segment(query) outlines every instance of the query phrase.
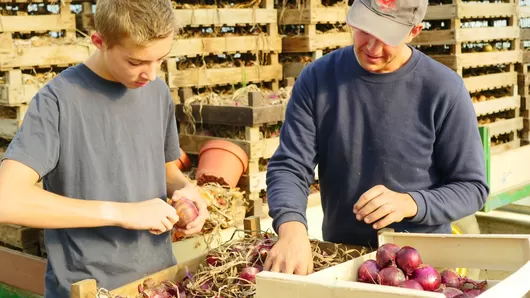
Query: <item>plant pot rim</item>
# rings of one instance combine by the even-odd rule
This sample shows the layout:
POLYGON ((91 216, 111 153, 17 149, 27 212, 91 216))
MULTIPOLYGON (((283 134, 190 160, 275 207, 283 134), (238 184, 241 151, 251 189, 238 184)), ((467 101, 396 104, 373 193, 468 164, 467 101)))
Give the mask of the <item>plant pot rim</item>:
POLYGON ((243 167, 243 173, 245 173, 247 169, 248 165, 248 156, 245 151, 236 144, 230 141, 226 140, 210 140, 204 144, 201 148, 199 152, 199 159, 204 152, 211 149, 219 149, 227 151, 237 156, 241 163, 243 167))

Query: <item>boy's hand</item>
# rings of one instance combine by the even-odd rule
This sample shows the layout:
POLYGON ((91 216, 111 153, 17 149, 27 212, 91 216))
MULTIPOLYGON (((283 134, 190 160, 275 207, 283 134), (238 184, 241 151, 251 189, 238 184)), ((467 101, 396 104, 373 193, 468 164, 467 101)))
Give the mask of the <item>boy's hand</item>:
POLYGON ((182 189, 175 191, 171 199, 175 202, 184 197, 195 203, 199 213, 198 217, 192 222, 187 225, 186 229, 182 229, 175 226, 176 230, 186 235, 189 235, 197 233, 201 231, 205 222, 205 220, 209 217, 209 213, 207 209, 207 204, 198 190, 198 187, 190 183, 182 189))
POLYGON ((174 224, 178 222, 179 218, 175 211, 175 209, 160 198, 157 198, 149 200, 135 203, 125 203, 117 205, 104 204, 103 211, 106 216, 117 219, 118 225, 126 229, 139 230, 148 230, 152 233, 158 235, 168 231, 172 230, 174 224), (118 206, 115 210, 113 206, 118 206))

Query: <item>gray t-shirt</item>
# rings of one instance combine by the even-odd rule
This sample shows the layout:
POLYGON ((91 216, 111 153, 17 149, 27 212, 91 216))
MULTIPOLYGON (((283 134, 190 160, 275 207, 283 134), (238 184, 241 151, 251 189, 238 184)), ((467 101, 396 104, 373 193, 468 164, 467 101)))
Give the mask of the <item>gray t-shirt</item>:
MULTIPOLYGON (((100 78, 83 63, 65 70, 41 89, 31 102, 22 125, 9 147, 4 157, 22 162, 35 170, 43 179, 43 188, 51 192, 73 198, 122 202, 137 202, 159 197, 163 199, 167 198, 165 170, 165 163, 180 158, 179 145, 173 101, 167 85, 158 78, 144 87, 134 90, 128 89, 119 83, 100 78)), ((112 289, 176 264, 169 232, 158 236, 145 231, 128 230, 118 227, 103 227, 99 228, 53 229, 44 231, 48 256, 45 298, 70 297, 70 284, 85 279, 95 278, 101 287, 112 289)))

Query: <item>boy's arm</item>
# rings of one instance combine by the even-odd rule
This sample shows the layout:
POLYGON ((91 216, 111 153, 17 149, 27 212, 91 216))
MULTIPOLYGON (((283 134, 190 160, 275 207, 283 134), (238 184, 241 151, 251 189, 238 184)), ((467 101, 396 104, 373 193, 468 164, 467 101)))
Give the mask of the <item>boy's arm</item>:
POLYGON ((25 115, 23 123, 17 134, 10 144, 0 166, 0 222, 40 228, 70 228, 107 226, 111 225, 134 229, 165 231, 171 228, 172 224, 178 220, 174 209, 162 200, 156 199, 138 203, 121 203, 75 199, 55 194, 38 187, 34 184, 57 166, 60 145, 59 130, 59 111, 57 100, 44 87, 32 100, 25 115), (152 218, 143 216, 140 214, 153 214, 152 218))

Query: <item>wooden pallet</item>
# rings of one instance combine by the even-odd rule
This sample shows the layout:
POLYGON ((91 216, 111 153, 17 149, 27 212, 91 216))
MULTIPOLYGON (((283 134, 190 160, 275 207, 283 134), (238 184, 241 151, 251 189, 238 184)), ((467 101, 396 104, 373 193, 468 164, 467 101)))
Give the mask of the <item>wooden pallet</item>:
MULTIPOLYGON (((320 58, 324 55, 330 52, 330 50, 318 50, 310 53, 306 53, 305 57, 303 62, 284 62, 289 60, 288 54, 282 55, 281 60, 284 60, 281 63, 283 67, 283 73, 284 79, 291 78, 297 78, 301 71, 310 63, 315 60, 320 58)), ((304 54, 303 52, 299 54, 304 54)))
POLYGON ((463 79, 467 89, 470 93, 477 92, 482 90, 486 90, 504 87, 512 87, 517 86, 518 78, 518 74, 515 70, 515 65, 510 65, 509 71, 505 72, 489 74, 477 76, 465 77, 463 79))
POLYGON ((22 104, 9 106, 4 105, 0 106, 0 138, 11 140, 13 139, 22 123, 26 112, 28 108, 28 104, 22 104))
POLYGON ((166 61, 168 76, 168 85, 171 89, 187 87, 200 87, 216 85, 226 85, 244 83, 275 82, 273 89, 277 90, 279 81, 283 78, 283 71, 282 67, 278 62, 278 54, 272 52, 268 61, 268 65, 260 65, 240 67, 212 68, 193 68, 179 71, 176 67, 177 63, 175 58, 168 58, 166 61))
POLYGON ((211 27, 223 27, 232 26, 237 27, 246 26, 254 26, 258 25, 262 28, 263 32, 259 34, 250 34, 238 36, 230 34, 225 34, 219 37, 203 37, 179 38, 175 40, 173 50, 168 57, 194 56, 211 54, 256 52, 281 53, 281 39, 278 35, 277 16, 277 11, 274 7, 274 0, 267 0, 260 3, 260 7, 252 8, 207 8, 175 9, 174 11, 179 23, 184 29, 204 26, 211 27))

